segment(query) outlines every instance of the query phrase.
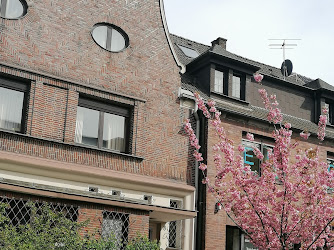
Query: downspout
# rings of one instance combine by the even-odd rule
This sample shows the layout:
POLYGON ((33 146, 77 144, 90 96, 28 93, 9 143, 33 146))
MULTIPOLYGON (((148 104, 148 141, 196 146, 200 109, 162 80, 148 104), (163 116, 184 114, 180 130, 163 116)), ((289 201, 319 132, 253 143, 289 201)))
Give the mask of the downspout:
MULTIPOLYGON (((199 164, 196 160, 195 163, 195 193, 194 206, 195 210, 198 210, 197 203, 198 205, 198 187, 199 169, 199 164)), ((194 117, 196 121, 196 127, 195 134, 198 139, 199 139, 200 135, 200 119, 199 119, 197 102, 195 102, 194 115, 194 117)), ((193 219, 194 223, 193 238, 192 245, 192 249, 195 250, 195 240, 197 232, 197 217, 193 219)))
MULTIPOLYGON (((200 139, 201 134, 199 133, 201 132, 200 127, 200 118, 198 112, 198 108, 196 100, 192 92, 187 90, 185 90, 180 87, 178 92, 178 96, 181 100, 183 98, 195 101, 192 114, 193 114, 196 122, 195 134, 198 139, 200 139)), ((195 210, 198 210, 198 205, 197 207, 198 201, 198 188, 199 168, 199 164, 196 160, 195 163, 195 184, 195 189, 194 193, 193 206, 195 210)), ((193 225, 192 236, 191 249, 193 250, 197 249, 196 243, 197 227, 197 215, 196 218, 193 218, 192 225, 193 225)))

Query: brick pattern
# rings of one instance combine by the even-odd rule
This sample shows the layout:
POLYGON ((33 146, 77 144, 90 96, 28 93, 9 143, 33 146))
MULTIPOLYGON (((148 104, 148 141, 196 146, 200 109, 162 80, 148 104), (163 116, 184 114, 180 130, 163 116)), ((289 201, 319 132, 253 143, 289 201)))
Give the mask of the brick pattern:
POLYGON ((287 114, 304 119, 314 121, 314 109, 313 92, 308 95, 304 92, 301 92, 296 89, 291 88, 278 83, 268 82, 265 77, 261 86, 254 82, 247 82, 247 94, 246 98, 248 102, 255 106, 263 107, 262 99, 259 97, 258 90, 261 87, 265 88, 269 94, 276 94, 281 109, 284 114, 287 114))
POLYGON ((129 222, 130 228, 129 226, 128 238, 129 240, 136 237, 138 232, 142 232, 141 235, 148 237, 149 229, 149 217, 148 215, 138 214, 130 214, 129 218, 129 222))
POLYGON ((82 1, 79 6, 75 0, 65 2, 50 0, 29 2, 28 15, 18 20, 1 20, 0 41, 0 54, 3 64, 0 63, 0 72, 8 76, 16 76, 31 80, 27 117, 26 134, 42 139, 40 140, 1 133, 1 148, 8 151, 63 161, 165 178, 190 183, 191 173, 187 170, 188 160, 188 139, 182 132, 182 127, 185 117, 179 117, 183 111, 178 102, 177 92, 181 83, 178 68, 170 51, 162 25, 159 2, 154 0, 142 1, 135 0, 127 1, 82 1), (99 98, 105 101, 133 106, 132 125, 130 139, 131 154, 146 158, 142 162, 102 151, 68 146, 74 142, 76 111, 78 99, 83 95, 99 98), (111 53, 96 45, 91 36, 92 25, 100 22, 111 23, 120 27, 129 35, 130 46, 121 53, 111 53), (67 143, 65 144, 50 143, 42 138, 67 143))

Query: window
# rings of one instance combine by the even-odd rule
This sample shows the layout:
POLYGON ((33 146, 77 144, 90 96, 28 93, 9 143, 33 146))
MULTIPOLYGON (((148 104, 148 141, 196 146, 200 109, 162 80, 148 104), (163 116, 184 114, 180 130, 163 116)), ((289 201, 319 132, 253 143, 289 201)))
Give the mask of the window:
POLYGON ((113 249, 124 249, 124 248, 128 241, 129 221, 129 215, 127 214, 113 212, 105 211, 103 212, 102 231, 101 235, 103 238, 107 238, 111 237, 116 240, 115 241, 116 247, 115 245, 113 249))
POLYGON ((233 75, 232 86, 232 97, 236 97, 236 98, 240 99, 241 87, 241 78, 242 77, 233 75))
POLYGON ((16 132, 23 132, 24 128, 24 117, 25 119, 24 113, 26 104, 25 100, 25 96, 28 89, 28 86, 22 83, 14 81, 7 79, 0 78, 0 128, 11 131, 16 132))
POLYGON ((246 87, 245 80, 246 82, 245 75, 243 74, 234 74, 232 78, 232 94, 231 92, 232 97, 234 97, 241 100, 245 100, 245 85, 246 87))
POLYGON ((328 171, 334 171, 334 157, 332 158, 327 158, 328 166, 328 171))
POLYGON ((27 5, 25 1, 23 0, 0 0, 0 17, 10 19, 17 19, 23 16, 27 13, 27 5))
MULTIPOLYGON (((173 221, 169 222, 169 231, 168 246, 172 248, 182 249, 181 248, 181 243, 182 225, 182 221, 173 221)), ((170 207, 175 208, 182 208, 182 202, 180 201, 174 200, 170 200, 170 207)))
POLYGON ((224 249, 235 250, 249 250, 251 249, 256 250, 259 249, 255 247, 249 240, 241 230, 236 227, 230 226, 226 226, 226 248, 224 249))
POLYGON ((32 208, 36 208, 36 215, 41 215, 44 208, 50 209, 53 213, 60 213, 66 218, 72 221, 77 221, 79 214, 78 207, 70 205, 66 205, 57 203, 40 203, 37 201, 29 201, 1 196, 0 199, 0 203, 6 204, 7 206, 5 210, 5 216, 9 219, 9 223, 14 226, 23 225, 30 223, 31 218, 31 214, 32 208))
POLYGON ((325 103, 325 107, 326 107, 328 111, 327 118, 327 124, 331 124, 334 125, 334 104, 332 103, 325 103))
POLYGON ((111 105, 86 99, 79 99, 79 105, 77 109, 77 114, 75 136, 75 142, 113 150, 125 153, 129 152, 129 129, 130 109, 128 108, 111 105))
MULTIPOLYGON (((334 155, 333 157, 332 152, 328 157, 327 155, 328 171, 334 171, 334 155)), ((333 194, 333 190, 334 191, 333 187, 328 187, 327 190, 328 193, 333 194)))
POLYGON ((92 32, 92 36, 94 40, 98 45, 107 50, 113 52, 119 52, 123 50, 129 46, 129 39, 126 33, 120 28, 116 26, 109 24, 102 23, 100 24, 96 24, 93 29, 92 32))
POLYGON ((186 47, 181 45, 178 45, 178 46, 186 56, 191 58, 195 58, 199 56, 199 53, 195 50, 191 48, 186 47))
POLYGON ((261 162, 255 155, 253 151, 253 147, 258 148, 262 153, 264 157, 264 160, 267 160, 269 157, 269 153, 273 148, 273 146, 267 144, 245 140, 243 140, 242 143, 245 149, 244 152, 244 164, 249 165, 250 165, 252 171, 257 172, 260 176, 261 174, 261 167, 260 169, 261 162))
POLYGON ((225 82, 224 72, 216 70, 215 71, 214 89, 214 92, 220 93, 222 94, 226 94, 227 91, 226 90, 224 82, 225 82))

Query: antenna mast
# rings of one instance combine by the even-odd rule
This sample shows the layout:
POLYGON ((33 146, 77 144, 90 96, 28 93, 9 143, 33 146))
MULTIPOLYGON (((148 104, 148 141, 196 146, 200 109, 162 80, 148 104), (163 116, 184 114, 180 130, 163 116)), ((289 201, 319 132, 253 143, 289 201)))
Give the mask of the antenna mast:
POLYGON ((288 49, 294 49, 289 47, 290 46, 297 46, 297 44, 295 43, 286 43, 286 41, 297 41, 302 39, 269 39, 267 40, 274 41, 281 41, 283 42, 278 44, 272 43, 274 44, 269 44, 269 46, 273 46, 275 47, 269 49, 282 49, 283 51, 283 66, 282 64, 283 72, 282 71, 284 80, 289 75, 288 73, 288 69, 286 65, 285 50, 288 49))

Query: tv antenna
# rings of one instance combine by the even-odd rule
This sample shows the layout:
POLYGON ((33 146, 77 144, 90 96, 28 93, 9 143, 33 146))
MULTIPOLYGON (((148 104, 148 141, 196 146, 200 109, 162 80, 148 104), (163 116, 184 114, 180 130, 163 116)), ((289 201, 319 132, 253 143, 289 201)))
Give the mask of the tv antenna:
POLYGON ((282 49, 283 51, 283 62, 281 67, 281 71, 283 76, 284 81, 287 76, 291 75, 293 67, 292 62, 289 60, 285 58, 285 50, 288 49, 293 49, 293 46, 297 46, 297 44, 295 43, 288 43, 285 41, 297 41, 302 39, 268 39, 271 41, 280 41, 283 43, 277 43, 269 44, 269 46, 273 46, 273 47, 269 49, 282 49))

